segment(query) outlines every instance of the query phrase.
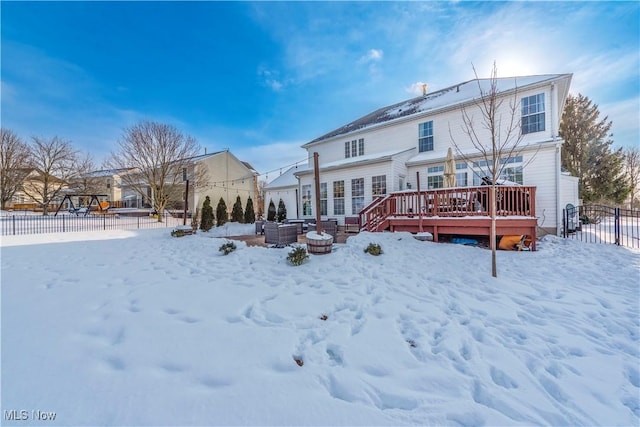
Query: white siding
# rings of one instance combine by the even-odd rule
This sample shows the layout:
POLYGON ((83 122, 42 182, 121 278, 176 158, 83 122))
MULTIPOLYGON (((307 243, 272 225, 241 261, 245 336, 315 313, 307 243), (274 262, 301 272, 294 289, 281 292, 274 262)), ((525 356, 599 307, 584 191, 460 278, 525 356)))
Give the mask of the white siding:
POLYGON ((556 185, 557 171, 560 165, 556 165, 556 147, 553 145, 548 145, 536 152, 527 152, 523 154, 525 166, 523 173, 523 184, 529 186, 536 186, 536 215, 538 219, 538 227, 550 229, 557 227, 557 212, 556 208, 557 198, 557 190, 556 185))
POLYGON ((280 198, 282 199, 285 205, 287 212, 286 219, 293 219, 297 218, 297 187, 284 187, 279 189, 267 190, 265 193, 264 219, 268 218, 267 217, 269 204, 272 199, 277 211, 280 198))
POLYGON ((560 180, 560 208, 563 209, 565 208, 567 204, 571 204, 576 207, 580 204, 579 201, 579 178, 567 175, 561 175, 560 180))
MULTIPOLYGON (((386 175, 387 194, 391 191, 393 173, 392 160, 370 165, 353 167, 341 169, 336 169, 326 172, 320 173, 320 183, 327 183, 327 213, 326 217, 333 218, 338 218, 340 224, 343 224, 344 216, 350 216, 357 215, 358 212, 352 212, 352 198, 351 179, 364 178, 364 206, 367 206, 372 200, 372 176, 386 175), (345 215, 334 215, 333 210, 334 206, 333 201, 333 181, 344 180, 345 200, 345 215)), ((300 177, 300 186, 305 185, 311 185, 312 193, 312 200, 315 200, 315 191, 313 174, 307 174, 300 177)), ((316 213, 314 204, 312 214, 306 218, 314 218, 316 213)), ((305 218, 302 214, 302 207, 299 206, 300 217, 305 218)))
MULTIPOLYGON (((345 215, 356 215, 351 210, 351 179, 365 177, 365 206, 371 202, 371 176, 387 174, 387 192, 397 191, 399 187, 399 177, 403 176, 413 189, 417 189, 416 172, 420 172, 420 189, 427 189, 427 167, 443 164, 448 148, 457 145, 456 156, 460 158, 460 152, 469 158, 474 158, 479 154, 464 129, 462 108, 456 106, 422 114, 418 117, 402 118, 369 127, 351 134, 334 137, 307 147, 311 165, 314 151, 320 154, 320 165, 345 159, 345 142, 364 138, 365 155, 389 152, 389 150, 413 150, 394 157, 392 161, 361 166, 355 166, 332 170, 322 174, 321 182, 328 182, 328 216, 333 217, 332 181, 345 180, 345 215), (434 150, 418 153, 419 123, 433 121, 434 150)), ((559 199, 559 158, 556 154, 555 139, 560 118, 561 99, 565 99, 568 86, 562 86, 562 93, 557 93, 557 87, 548 82, 516 92, 505 95, 498 113, 502 123, 501 127, 504 133, 512 118, 519 129, 521 121, 521 101, 523 97, 544 93, 545 130, 523 135, 520 146, 530 148, 523 152, 523 184, 537 187, 536 213, 540 226, 549 229, 557 227, 559 216, 557 206, 559 199)), ((468 103, 465 107, 467 113, 475 122, 474 128, 489 145, 489 135, 483 135, 482 116, 477 106, 468 103)), ((313 184, 313 174, 301 176, 301 184, 313 184)), ((473 183, 472 173, 468 170, 469 186, 473 183)))
MULTIPOLYGON (((445 157, 448 148, 452 146, 454 142, 463 153, 475 151, 469 136, 464 132, 462 112, 459 108, 430 114, 425 114, 418 118, 406 119, 400 119, 375 126, 344 136, 335 137, 309 148, 310 165, 313 160, 313 152, 318 152, 322 163, 331 162, 345 158, 344 143, 364 138, 365 154, 389 151, 391 147, 398 150, 414 148, 418 154, 418 124, 433 120, 434 151, 425 152, 425 156, 433 158, 445 157)), ((531 89, 507 96, 504 100, 498 113, 502 118, 502 127, 504 132, 512 114, 511 106, 515 104, 515 125, 519 126, 521 117, 520 100, 525 97, 541 93, 545 93, 545 131, 524 135, 522 145, 552 139, 552 116, 558 112, 553 110, 553 104, 549 87, 542 89, 531 89)), ((468 113, 476 122, 475 131, 482 132, 482 118, 478 108, 471 105, 466 107, 468 113)))

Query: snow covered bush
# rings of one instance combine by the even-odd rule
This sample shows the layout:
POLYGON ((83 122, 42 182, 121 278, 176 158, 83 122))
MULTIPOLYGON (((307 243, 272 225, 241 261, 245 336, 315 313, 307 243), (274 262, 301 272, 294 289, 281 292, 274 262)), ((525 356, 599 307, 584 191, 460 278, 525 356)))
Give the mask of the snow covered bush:
POLYGON ((253 204, 251 197, 249 197, 246 204, 244 215, 244 223, 251 224, 255 223, 255 216, 253 204))
POLYGON ((270 200, 269 207, 268 205, 267 221, 275 221, 276 219, 276 209, 273 200, 270 200))
POLYGON ((281 199, 280 198, 277 210, 276 218, 278 222, 284 222, 287 216, 287 212, 286 207, 283 200, 281 199))
POLYGON ((231 220, 232 222, 243 223, 244 221, 244 213, 243 211, 241 199, 239 195, 238 194, 236 201, 233 206, 231 216, 231 220))
POLYGON ((226 204, 223 198, 221 197, 218 203, 216 210, 217 226, 221 226, 225 224, 228 220, 228 216, 226 204))
POLYGON ((205 201, 203 202, 201 218, 200 227, 201 231, 207 232, 213 227, 215 218, 213 212, 213 208, 211 205, 211 201, 209 196, 206 196, 205 201))
POLYGON ((182 237, 186 235, 190 235, 195 233, 195 230, 192 229, 191 226, 187 226, 179 225, 181 226, 176 226, 171 232, 171 236, 176 237, 182 237))
POLYGON ((375 243, 370 243, 364 250, 365 253, 368 253, 372 255, 377 256, 383 253, 380 245, 375 243))
POLYGON ((236 250, 236 246, 234 242, 227 242, 220 246, 219 251, 223 253, 223 255, 227 255, 236 250))
POLYGON ((309 256, 305 248, 300 246, 298 246, 288 253, 287 259, 290 264, 297 266, 301 265, 309 256))

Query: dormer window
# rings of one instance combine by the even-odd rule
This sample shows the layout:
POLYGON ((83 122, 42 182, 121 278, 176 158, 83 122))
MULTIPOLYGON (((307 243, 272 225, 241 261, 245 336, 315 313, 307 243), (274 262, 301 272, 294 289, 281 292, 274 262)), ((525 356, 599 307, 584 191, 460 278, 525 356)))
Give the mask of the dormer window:
POLYGON ((545 110, 544 93, 535 95, 522 98, 521 104, 522 116, 522 134, 527 134, 537 132, 545 131, 545 110))

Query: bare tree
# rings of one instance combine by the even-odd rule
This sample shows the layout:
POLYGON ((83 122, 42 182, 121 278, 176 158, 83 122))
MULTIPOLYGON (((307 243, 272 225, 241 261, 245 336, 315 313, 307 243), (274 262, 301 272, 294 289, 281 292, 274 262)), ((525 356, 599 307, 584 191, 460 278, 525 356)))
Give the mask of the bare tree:
POLYGON ((77 151, 72 148, 70 141, 64 140, 56 136, 49 139, 37 137, 32 137, 32 143, 29 148, 32 168, 30 173, 26 178, 23 185, 23 192, 43 207, 43 215, 48 215, 49 205, 59 196, 63 189, 67 188, 70 179, 74 176, 77 157, 77 151))
MULTIPOLYGON (((83 155, 78 157, 74 169, 74 175, 69 184, 69 189, 79 194, 89 195, 90 194, 97 195, 105 192, 105 181, 103 176, 94 174, 97 168, 95 163, 90 153, 86 153, 83 155)), ((87 197, 82 201, 86 204, 90 202, 87 197)))
POLYGON ((496 213, 497 209, 496 190, 496 184, 508 163, 499 161, 503 158, 517 156, 522 150, 522 136, 519 109, 519 101, 517 95, 517 84, 512 97, 506 97, 501 94, 498 88, 497 68, 495 62, 488 83, 488 87, 483 86, 482 81, 479 77, 474 66, 473 69, 479 89, 480 97, 474 101, 472 108, 462 108, 462 130, 471 142, 476 152, 476 155, 468 155, 460 147, 449 130, 451 139, 458 156, 469 162, 479 159, 483 160, 485 176, 489 178, 490 182, 489 212, 491 220, 490 245, 492 252, 492 276, 497 278, 496 243, 496 213), (477 120, 473 113, 480 113, 477 120), (507 105, 503 105, 505 101, 509 101, 507 105))
POLYGON ((635 146, 626 148, 624 153, 625 159, 625 172, 630 188, 629 199, 630 197, 630 208, 633 210, 638 199, 638 190, 640 190, 640 148, 635 146))
MULTIPOLYGON (((123 184, 128 186, 143 197, 147 198, 147 189, 151 190, 151 202, 156 212, 160 213, 164 211, 168 203, 180 199, 184 190, 184 181, 185 177, 196 185, 203 180, 199 178, 199 174, 194 165, 193 158, 199 154, 200 148, 196 141, 193 137, 184 134, 173 126, 152 121, 142 121, 137 124, 124 130, 124 134, 117 144, 119 149, 112 153, 104 164, 111 169, 124 169, 132 171, 121 176, 123 184)), ((158 221, 162 221, 162 215, 158 215, 158 221)))
POLYGON ((27 145, 10 129, 0 128, 1 139, 0 144, 0 209, 5 210, 7 202, 11 201, 16 192, 21 188, 25 177, 29 172, 29 150, 27 145))

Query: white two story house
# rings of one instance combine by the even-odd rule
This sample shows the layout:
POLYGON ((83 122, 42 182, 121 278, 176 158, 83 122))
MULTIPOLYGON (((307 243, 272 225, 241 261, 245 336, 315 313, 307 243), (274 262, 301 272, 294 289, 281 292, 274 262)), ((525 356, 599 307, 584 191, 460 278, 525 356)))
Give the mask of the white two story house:
MULTIPOLYGON (((453 147, 457 158, 456 167, 457 187, 479 186, 488 174, 485 161, 464 131, 463 112, 473 117, 480 136, 482 124, 477 102, 481 95, 479 87, 489 91, 490 79, 478 79, 458 84, 377 110, 310 141, 302 146, 308 151, 309 163, 293 173, 299 181, 286 188, 281 185, 273 189, 282 193, 296 190, 299 218, 315 218, 313 155, 318 152, 320 175, 320 208, 322 217, 336 218, 342 224, 345 217, 354 216, 378 197, 394 192, 418 188, 422 190, 443 188, 444 182, 444 164, 448 148, 453 147)), ((521 138, 518 148, 511 156, 499 160, 504 166, 501 178, 526 186, 535 186, 535 214, 538 229, 548 233, 559 233, 562 222, 562 209, 568 203, 577 204, 577 179, 561 173, 561 146, 563 141, 558 135, 559 125, 573 74, 552 74, 497 79, 499 97, 504 99, 499 115, 503 130, 512 116, 520 128, 521 138), (515 105, 516 117, 509 108, 510 104, 515 105)), ((266 200, 276 196, 267 184, 266 200)))

